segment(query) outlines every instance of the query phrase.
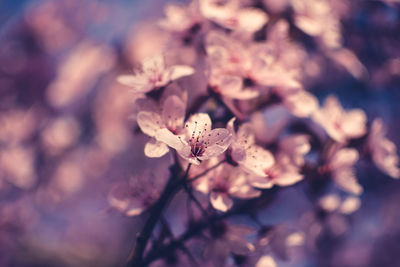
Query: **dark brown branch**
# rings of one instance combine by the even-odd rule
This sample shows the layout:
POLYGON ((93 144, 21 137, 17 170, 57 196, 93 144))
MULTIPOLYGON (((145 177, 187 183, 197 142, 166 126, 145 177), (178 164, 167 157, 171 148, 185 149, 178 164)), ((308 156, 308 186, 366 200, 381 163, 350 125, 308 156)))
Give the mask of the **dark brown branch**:
POLYGON ((145 267, 146 266, 155 260, 166 256, 177 248, 186 241, 202 233, 206 229, 212 225, 220 221, 228 218, 235 215, 242 214, 247 214, 252 208, 260 206, 264 206, 266 204, 270 204, 272 201, 277 189, 270 189, 261 196, 259 198, 247 200, 240 203, 234 208, 225 213, 221 214, 215 214, 208 217, 204 218, 197 222, 191 225, 189 229, 179 237, 162 246, 155 249, 151 249, 143 261, 145 267))
POLYGON ((136 238, 136 242, 132 251, 128 259, 127 266, 145 266, 142 262, 143 254, 147 245, 149 239, 160 217, 162 212, 165 208, 169 202, 178 191, 183 184, 184 183, 180 182, 185 180, 189 171, 191 164, 189 164, 184 175, 182 179, 178 180, 173 173, 172 174, 160 197, 151 209, 149 218, 147 220, 142 230, 138 234, 136 238))

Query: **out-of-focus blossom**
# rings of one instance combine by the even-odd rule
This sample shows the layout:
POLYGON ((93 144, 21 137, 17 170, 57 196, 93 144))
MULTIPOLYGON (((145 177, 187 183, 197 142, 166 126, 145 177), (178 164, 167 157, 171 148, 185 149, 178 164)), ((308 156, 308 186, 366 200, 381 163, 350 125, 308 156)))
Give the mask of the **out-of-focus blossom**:
POLYGON ((240 7, 240 1, 236 0, 227 1, 224 5, 215 0, 200 0, 200 4, 201 12, 203 16, 228 29, 237 30, 237 31, 254 32, 258 30, 268 22, 268 15, 261 10, 256 8, 246 7, 240 7))
POLYGON ((221 222, 214 225, 210 230, 210 235, 211 239, 205 248, 204 254, 204 258, 214 264, 212 266, 225 266, 225 265, 230 253, 245 256, 254 251, 254 246, 245 237, 254 234, 255 230, 247 226, 241 225, 234 225, 228 222, 221 222))
POLYGON ((222 164, 208 175, 195 182, 195 189, 205 194, 209 194, 210 202, 215 209, 225 212, 233 206, 233 202, 232 198, 248 199, 260 196, 261 192, 250 186, 247 181, 247 174, 240 169, 241 168, 233 167, 228 164, 222 164))
POLYGON ((348 215, 353 213, 359 209, 361 205, 361 202, 359 198, 354 196, 348 196, 342 200, 338 194, 331 194, 323 197, 319 200, 319 204, 322 208, 328 212, 332 212, 337 211, 343 214, 348 215))
POLYGON ((274 164, 271 165, 263 169, 264 177, 260 175, 252 176, 249 177, 249 181, 254 187, 261 188, 269 188, 274 185, 283 186, 289 186, 302 180, 303 176, 300 172, 301 167, 304 165, 304 156, 308 153, 311 148, 305 135, 293 135, 284 138, 279 144, 279 150, 275 158, 274 164))
POLYGON ((399 162, 399 158, 396 150, 396 146, 393 142, 386 138, 386 129, 383 122, 379 117, 373 121, 370 132, 368 138, 368 147, 371 152, 371 155, 374 162, 381 170, 389 175, 394 178, 400 178, 400 170, 398 166, 399 162))
POLYGON ((339 19, 330 6, 329 1, 321 0, 293 0, 291 1, 295 14, 295 22, 298 27, 308 34, 312 36, 318 36, 323 44, 327 47, 332 48, 338 48, 341 44, 340 26, 339 19))
POLYGON ((116 183, 111 190, 108 196, 109 205, 129 216, 137 216, 147 209, 157 201, 168 180, 169 175, 168 168, 170 164, 170 158, 168 155, 156 160, 156 164, 151 168, 147 168, 132 176, 129 181, 116 183))
POLYGON ((33 187, 37 179, 35 167, 35 150, 31 147, 27 147, 17 146, 15 147, 11 147, 0 151, 0 177, 13 185, 22 189, 29 189, 33 187))
POLYGON ((274 258, 269 255, 265 255, 261 257, 256 264, 255 267, 277 267, 277 265, 274 259, 274 258))
POLYGON ((323 106, 313 114, 313 120, 324 128, 328 135, 333 139, 338 142, 343 143, 350 139, 354 138, 358 138, 364 135, 367 131, 366 126, 366 116, 364 112, 360 109, 353 109, 348 111, 344 110, 338 100, 335 96, 330 96, 325 99, 323 106))
POLYGON ((259 92, 256 90, 245 88, 243 88, 243 81, 241 77, 221 74, 215 72, 211 72, 208 85, 213 91, 222 96, 231 99, 245 100, 254 98, 258 96, 259 92))
POLYGON ((43 131, 41 136, 42 142, 46 148, 47 151, 51 154, 57 154, 76 143, 80 133, 79 125, 75 119, 71 117, 67 117, 63 118, 59 118, 54 120, 50 122, 43 131))
POLYGON ((141 67, 142 67, 141 71, 133 75, 123 75, 119 76, 117 80, 122 84, 127 86, 132 87, 132 92, 137 93, 146 93, 159 88, 165 86, 170 82, 185 76, 191 75, 194 73, 194 69, 192 67, 183 65, 166 66, 165 60, 163 55, 159 55, 149 58, 143 61, 141 67))
POLYGON ((87 95, 103 73, 109 70, 115 63, 114 52, 109 47, 95 44, 90 41, 83 41, 73 49, 60 65, 55 78, 47 89, 47 99, 51 105, 57 108, 65 108, 80 100, 87 95))
POLYGON ((30 137, 36 128, 37 126, 35 122, 37 116, 34 110, 14 110, 9 112, 3 112, 0 115, 0 141, 9 145, 17 144, 24 141, 30 137))
POLYGON ((292 260, 293 252, 304 245, 305 237, 305 233, 294 229, 285 224, 279 224, 269 229, 262 229, 258 234, 257 238, 255 242, 255 250, 253 254, 246 263, 250 266, 265 266, 261 263, 265 262, 265 264, 276 264, 271 266, 277 266, 276 260, 292 260))
POLYGON ((201 15, 200 16, 200 11, 198 1, 193 1, 187 6, 180 5, 174 4, 167 4, 164 9, 165 14, 165 18, 158 22, 159 26, 166 30, 173 32, 177 32, 182 33, 189 31, 201 23, 203 19, 201 15))
POLYGON ((157 140, 163 142, 174 149, 185 159, 194 164, 198 165, 201 161, 220 155, 229 147, 231 140, 231 135, 227 129, 219 128, 211 130, 211 120, 208 114, 200 113, 191 116, 185 123, 185 127, 186 131, 184 135, 176 135, 166 128, 163 128, 157 131, 155 136, 157 140))
POLYGON ((255 140, 254 135, 252 131, 250 123, 246 123, 241 125, 236 133, 234 129, 234 124, 235 118, 233 118, 227 123, 227 128, 231 133, 233 137, 231 149, 231 156, 233 160, 237 163, 246 171, 255 175, 264 177, 268 175, 266 175, 264 170, 270 168, 274 163, 274 158, 272 154, 267 150, 255 144, 255 140))
POLYGON ((326 165, 331 174, 333 179, 338 186, 345 191, 353 194, 358 195, 362 193, 363 189, 356 179, 355 174, 353 168, 355 164, 359 158, 359 154, 356 149, 350 148, 342 148, 339 146, 333 146, 328 153, 328 157, 326 165))

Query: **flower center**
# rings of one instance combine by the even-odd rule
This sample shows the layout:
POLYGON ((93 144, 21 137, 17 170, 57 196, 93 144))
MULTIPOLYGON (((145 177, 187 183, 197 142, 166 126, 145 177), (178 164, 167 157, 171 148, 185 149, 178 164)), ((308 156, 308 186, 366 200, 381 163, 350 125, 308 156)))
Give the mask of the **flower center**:
POLYGON ((191 150, 193 156, 196 157, 202 156, 206 148, 206 147, 203 141, 199 141, 199 140, 198 136, 197 138, 193 139, 190 140, 190 144, 191 150))

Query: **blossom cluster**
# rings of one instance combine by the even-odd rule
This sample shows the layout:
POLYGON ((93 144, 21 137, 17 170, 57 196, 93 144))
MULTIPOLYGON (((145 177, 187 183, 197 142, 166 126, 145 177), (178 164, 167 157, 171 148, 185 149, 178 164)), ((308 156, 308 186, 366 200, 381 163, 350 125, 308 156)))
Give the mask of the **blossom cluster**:
MULTIPOLYGON (((356 55, 343 45, 339 24, 339 11, 332 1, 304 0, 283 1, 294 11, 293 22, 277 16, 272 10, 275 1, 265 1, 260 5, 250 1, 236 1, 194 0, 187 4, 167 4, 164 17, 160 19, 154 27, 159 27, 167 37, 163 46, 155 49, 151 56, 143 56, 140 69, 135 69, 133 74, 120 75, 117 80, 137 96, 133 118, 141 132, 149 137, 144 149, 146 157, 175 159, 181 170, 188 170, 187 174, 182 178, 191 201, 195 201, 205 217, 208 212, 230 212, 239 200, 262 199, 267 191, 277 187, 288 187, 305 180, 323 179, 333 181, 337 189, 349 195, 339 209, 342 214, 351 214, 359 205, 358 196, 364 191, 356 176, 356 164, 361 160, 371 160, 381 170, 393 178, 400 179, 400 172, 395 144, 385 137, 385 125, 380 117, 369 121, 365 112, 358 108, 344 108, 336 96, 330 94, 322 103, 306 88, 319 73, 315 61, 302 42, 293 38, 291 31, 295 29, 312 38, 320 52, 356 78, 362 78, 366 70, 356 55)), ((224 224, 209 227, 222 227, 210 239, 223 240, 225 245, 211 244, 214 249, 207 248, 204 254, 213 259, 213 266, 223 266, 231 251, 234 255, 247 255, 258 250, 241 236, 252 233, 224 224)), ((121 196, 114 190, 111 194, 111 205, 129 215, 139 215, 113 199, 124 198, 124 202, 141 203, 140 212, 156 203, 157 198, 150 199, 141 193, 121 196)), ((321 199, 321 207, 331 212, 339 206, 337 196, 321 199)), ((268 254, 260 253, 254 266, 275 266, 274 259, 268 254)), ((140 190, 148 182, 141 175, 131 179, 142 182, 127 185, 133 190, 140 190)), ((167 183, 168 174, 156 178, 166 180, 152 190, 160 196, 163 186, 167 183)), ((166 168, 156 164, 155 169, 166 168)), ((148 180, 153 179, 149 172, 148 180)))
POLYGON ((398 106, 400 73, 400 2, 396 0, 357 1, 349 0, 180 0, 122 1, 38 0, 26 5, 29 1, 15 1, 0 9, 2 28, 0 42, 0 266, 153 266, 238 266, 242 267, 311 266, 399 266, 400 212, 398 208, 400 187, 398 106), (25 7, 11 20, 7 7, 25 7))

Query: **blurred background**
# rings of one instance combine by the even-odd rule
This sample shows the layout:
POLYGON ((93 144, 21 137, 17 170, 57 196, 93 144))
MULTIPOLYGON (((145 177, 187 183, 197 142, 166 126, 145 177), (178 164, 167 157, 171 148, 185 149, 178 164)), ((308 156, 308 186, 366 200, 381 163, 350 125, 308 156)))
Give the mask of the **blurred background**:
MULTIPOLYGON (((131 69, 138 61, 138 52, 158 44, 145 41, 147 22, 163 16, 163 6, 167 1, 156 0, 146 1, 121 0, 115 1, 75 0, 42 1, 2 0, 0 4, 0 266, 122 266, 132 245, 137 226, 142 222, 140 217, 129 218, 109 208, 107 195, 111 185, 117 181, 125 179, 147 165, 143 152, 142 135, 135 135, 135 122, 129 119, 135 98, 126 88, 115 81, 116 76, 131 69)), ((336 94, 345 108, 363 108, 370 119, 381 116, 388 126, 388 137, 400 146, 400 9, 397 3, 366 1, 337 1, 347 6, 341 18, 341 24, 344 46, 355 53, 367 70, 367 74, 360 79, 327 63, 318 65, 318 78, 314 78, 307 89, 322 99, 331 94, 336 94)), ((296 261, 282 261, 280 266, 400 266, 400 208, 400 183, 379 172, 373 165, 360 163, 356 176, 366 190, 361 197, 361 208, 345 221, 346 226, 340 235, 319 237, 315 249, 296 261)), ((264 222, 272 224, 289 221, 295 225, 311 206, 298 186, 282 189, 274 204, 265 210, 264 222)))

